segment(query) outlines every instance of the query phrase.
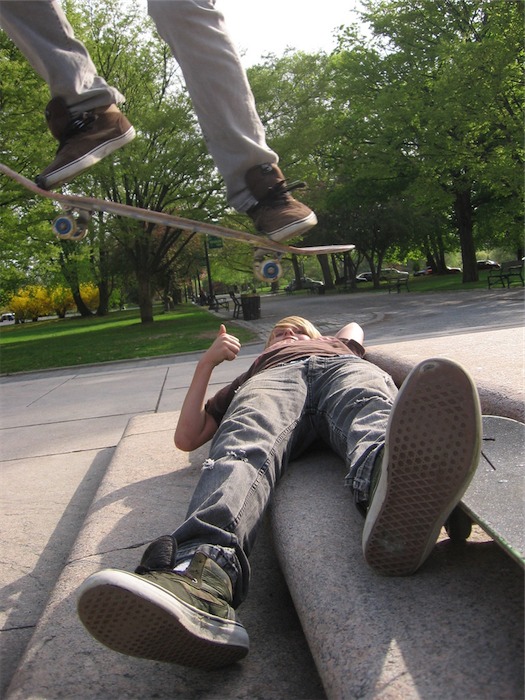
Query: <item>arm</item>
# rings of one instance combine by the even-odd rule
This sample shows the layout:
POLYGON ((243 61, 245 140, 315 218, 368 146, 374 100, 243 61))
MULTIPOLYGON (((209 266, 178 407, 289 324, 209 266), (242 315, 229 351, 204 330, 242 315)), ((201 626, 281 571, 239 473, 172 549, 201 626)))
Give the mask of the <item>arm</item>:
POLYGON ((215 367, 226 360, 230 361, 236 358, 241 346, 237 338, 227 333, 225 326, 221 325, 218 335, 213 343, 200 359, 196 368, 182 407, 174 438, 177 448, 188 452, 197 448, 209 440, 217 430, 218 424, 205 410, 205 400, 210 378, 215 367))
POLYGON ((364 346, 364 332, 360 325, 355 322, 351 322, 343 327, 336 333, 335 337, 339 338, 343 340, 353 340, 364 346))

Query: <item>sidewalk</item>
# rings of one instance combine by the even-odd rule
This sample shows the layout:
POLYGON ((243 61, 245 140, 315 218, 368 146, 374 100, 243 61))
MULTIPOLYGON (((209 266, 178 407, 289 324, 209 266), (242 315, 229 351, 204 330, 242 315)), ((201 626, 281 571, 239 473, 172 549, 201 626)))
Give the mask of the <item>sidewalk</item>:
MULTIPOLYGON (((2 528, 4 555, 2 609, 6 611, 1 630, 2 697, 34 632, 33 638, 6 698, 25 698, 198 697, 324 698, 324 693, 293 609, 271 543, 269 527, 254 553, 254 584, 248 601, 241 610, 242 621, 248 626, 254 649, 241 669, 230 669, 213 676, 129 659, 105 651, 85 636, 74 615, 74 590, 83 577, 103 564, 131 568, 139 558, 143 543, 174 527, 181 518, 203 458, 201 454, 179 457, 172 445, 173 426, 198 356, 192 355, 169 359, 47 372, 2 379, 1 447, 3 475, 2 528)), ((505 669, 503 687, 514 693, 522 659, 513 651, 520 642, 522 573, 488 544, 476 550, 464 576, 459 561, 450 572, 452 579, 427 576, 427 593, 448 604, 441 591, 463 595, 450 610, 467 614, 458 633, 450 630, 450 646, 439 653, 467 660, 458 645, 468 646, 468 681, 492 679, 493 669, 505 669), (480 585, 486 587, 482 605, 479 598, 480 585), (480 651, 476 662, 472 648, 480 651)), ((523 419, 523 383, 522 330, 504 329, 378 346, 370 351, 383 362, 412 363, 417 355, 447 355, 463 362, 476 377, 486 410, 523 419)), ((432 674, 423 663, 419 670, 382 652, 393 688, 397 672, 415 680, 404 697, 431 697, 418 694, 424 673, 432 685, 432 674)), ((224 362, 213 377, 216 389, 247 368, 262 346, 246 346, 234 366, 224 362)), ((411 629, 414 649, 430 633, 427 629, 411 629)), ((489 684, 479 697, 508 697, 489 684)), ((384 688, 362 697, 397 697, 384 688)))

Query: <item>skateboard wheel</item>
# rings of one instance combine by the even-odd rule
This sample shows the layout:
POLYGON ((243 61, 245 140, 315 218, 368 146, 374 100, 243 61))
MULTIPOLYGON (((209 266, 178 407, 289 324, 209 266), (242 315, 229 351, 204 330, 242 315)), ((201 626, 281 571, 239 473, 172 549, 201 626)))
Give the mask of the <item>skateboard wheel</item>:
POLYGON ((467 540, 471 533, 472 523, 470 518, 460 507, 456 507, 452 512, 445 524, 445 528, 451 541, 456 542, 463 542, 467 540))
POLYGON ((72 240, 79 241, 83 239, 86 235, 88 230, 87 226, 77 225, 76 228, 75 233, 68 237, 72 240))
POLYGON ((52 227, 54 232, 59 239, 69 239, 73 238, 77 228, 75 220, 72 216, 66 215, 61 215, 54 220, 52 227))
POLYGON ((282 276, 283 272, 281 264, 276 260, 268 260, 263 262, 257 263, 254 266, 254 272, 256 277, 262 281, 268 281, 272 282, 278 280, 282 276))

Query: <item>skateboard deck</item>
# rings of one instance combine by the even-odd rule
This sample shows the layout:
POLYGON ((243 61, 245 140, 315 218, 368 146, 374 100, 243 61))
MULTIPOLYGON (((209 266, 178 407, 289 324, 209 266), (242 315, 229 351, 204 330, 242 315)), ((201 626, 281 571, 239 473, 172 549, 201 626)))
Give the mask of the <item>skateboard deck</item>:
POLYGON ((487 415, 483 417, 483 431, 482 452, 479 464, 472 480, 460 503, 452 513, 447 521, 446 528, 450 538, 456 541, 466 540, 471 533, 471 523, 476 523, 513 558, 525 568, 525 531, 524 490, 525 462, 524 458, 525 436, 525 424, 508 418, 487 415))
POLYGON ((102 199, 59 193, 42 189, 33 182, 0 162, 0 172, 18 183, 34 194, 57 202, 67 212, 78 212, 79 224, 83 235, 72 236, 64 218, 63 233, 61 232, 59 218, 55 222, 55 232, 59 238, 80 240, 83 236, 92 211, 96 211, 184 230, 190 233, 211 235, 247 243, 255 247, 281 254, 290 253, 301 255, 314 255, 346 252, 352 250, 355 246, 351 244, 302 247, 287 245, 263 236, 244 231, 233 230, 222 226, 175 216, 162 212, 158 212, 102 199))

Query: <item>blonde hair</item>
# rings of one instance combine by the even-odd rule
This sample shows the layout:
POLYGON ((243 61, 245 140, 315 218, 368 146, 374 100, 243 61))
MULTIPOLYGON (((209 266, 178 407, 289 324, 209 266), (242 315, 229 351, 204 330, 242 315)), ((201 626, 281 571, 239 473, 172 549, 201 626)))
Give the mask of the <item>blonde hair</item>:
POLYGON ((288 316, 277 322, 271 332, 265 347, 268 347, 272 342, 275 330, 279 328, 292 328, 313 339, 322 337, 322 335, 318 329, 308 320, 299 316, 288 316))

